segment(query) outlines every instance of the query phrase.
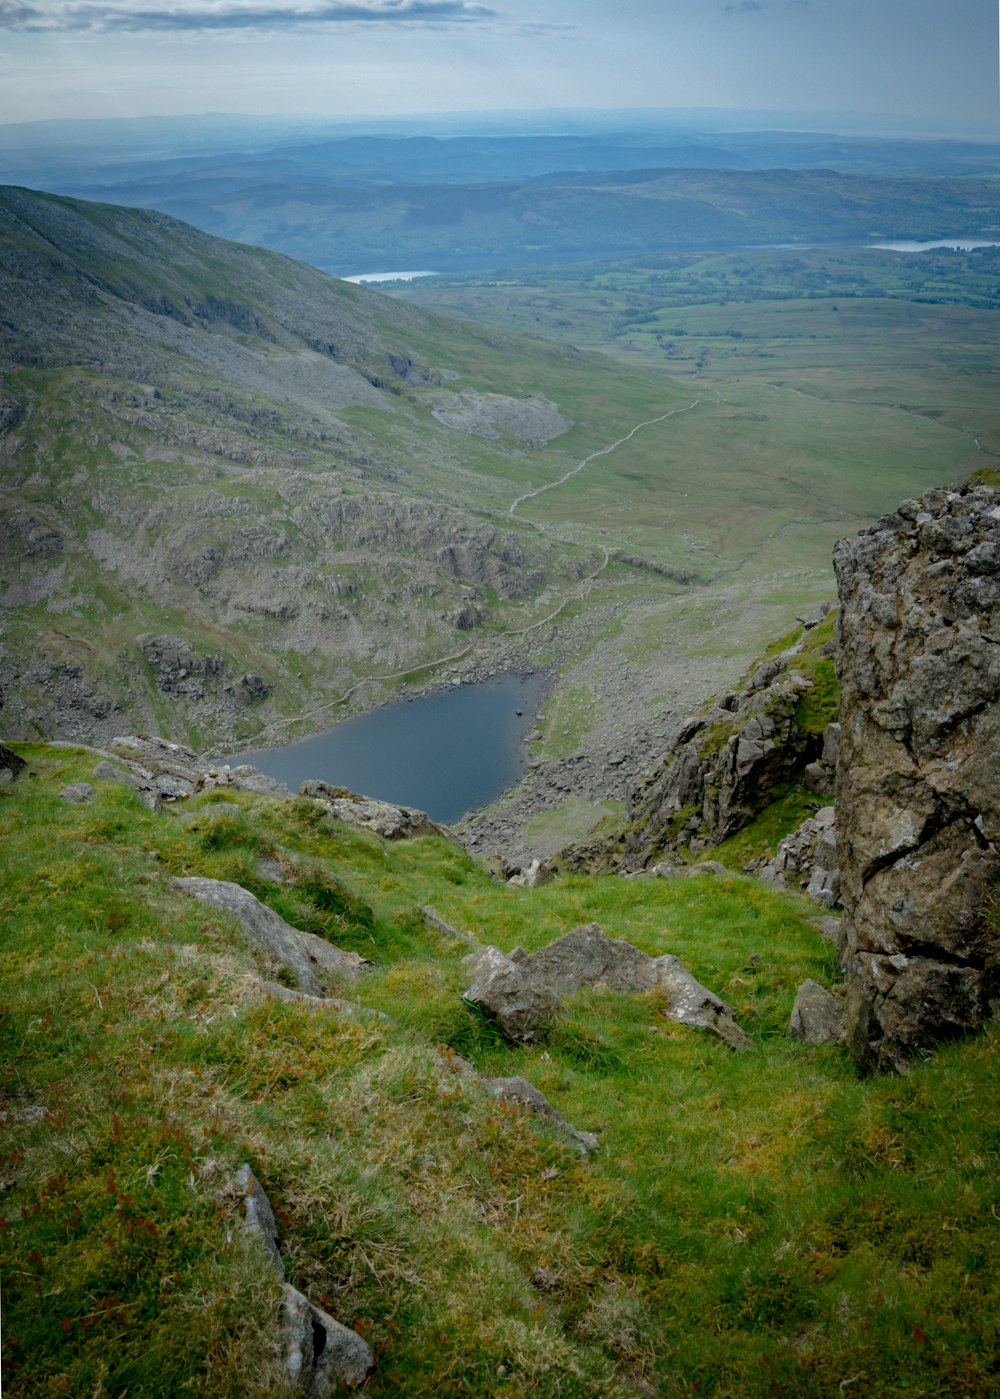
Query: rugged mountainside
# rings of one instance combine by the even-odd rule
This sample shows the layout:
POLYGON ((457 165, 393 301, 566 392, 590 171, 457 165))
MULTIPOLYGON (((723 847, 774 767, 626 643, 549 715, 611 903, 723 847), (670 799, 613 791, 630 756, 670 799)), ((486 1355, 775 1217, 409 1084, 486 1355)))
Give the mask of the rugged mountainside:
POLYGON ((8 733, 56 732, 96 739, 138 726, 207 743, 252 736, 338 697, 365 674, 401 671, 468 647, 469 633, 485 637, 542 614, 600 561, 592 552, 542 536, 507 514, 511 498, 540 472, 546 442, 566 434, 593 381, 594 366, 575 352, 446 322, 265 251, 222 243, 167 217, 10 189, 0 192, 0 435, 3 650, 0 666, 8 733), (549 396, 553 388, 573 405, 568 412, 549 396))
POLYGON ((750 669, 742 687, 719 696, 682 722, 666 751, 660 754, 647 773, 631 781, 624 813, 585 844, 562 851, 556 862, 562 868, 640 872, 662 860, 697 856, 744 829, 757 816, 796 785, 817 794, 831 794, 836 763, 837 694, 833 662, 835 617, 827 605, 804 617, 801 629, 779 642, 750 669))
POLYGON ((904 504, 855 539, 842 541, 835 556, 841 605, 838 669, 841 691, 842 745, 837 784, 837 819, 845 910, 849 1032, 853 1054, 865 1068, 903 1068, 938 1039, 971 1029, 1000 1008, 1000 951, 986 921, 1000 872, 1000 491, 981 486, 934 492, 904 504))
POLYGON ((835 934, 848 991, 847 1030, 853 1054, 862 1069, 903 1070, 940 1040, 973 1030, 1000 1009, 1000 958, 993 915, 1000 883, 1000 778, 1000 488, 976 482, 909 500, 854 539, 841 541, 835 555, 840 607, 835 615, 806 617, 803 635, 751 670, 742 690, 729 692, 686 722, 653 772, 633 785, 622 822, 586 845, 565 850, 553 868, 671 873, 718 847, 729 863, 781 887, 800 888, 826 907, 844 906, 845 916, 835 934), (793 832, 783 805, 796 790, 830 796, 835 786, 836 803, 820 806, 793 832), (745 861, 756 840, 773 848, 745 861))
MULTIPOLYGON (((988 1395, 995 1389, 998 1174, 985 1166, 996 1153, 997 958, 1000 489, 973 484, 912 500, 838 551, 840 724, 821 725, 838 701, 830 676, 833 616, 813 616, 735 691, 694 719, 659 773, 634 793, 646 835, 621 832, 604 853, 624 873, 502 882, 423 815, 312 781, 295 797, 254 769, 217 767, 162 739, 120 738, 107 753, 61 745, 0 745, 0 830, 11 856, 1 895, 3 1000, 0 1008, 5 1382, 12 1394, 154 1392, 319 1399, 358 1385, 387 1396, 536 1394, 548 1399, 714 1393, 830 1395, 863 1373, 872 1392, 988 1395), (737 840, 786 801, 789 776, 824 792, 835 760, 845 918, 819 919, 807 903, 711 862, 648 868, 653 853, 734 855, 737 840), (912 1071, 860 1085, 844 1039, 861 1067, 912 1071)), ((828 849, 833 813, 826 806, 800 829, 828 849)), ((787 840, 763 876, 779 883, 794 863, 787 840)))

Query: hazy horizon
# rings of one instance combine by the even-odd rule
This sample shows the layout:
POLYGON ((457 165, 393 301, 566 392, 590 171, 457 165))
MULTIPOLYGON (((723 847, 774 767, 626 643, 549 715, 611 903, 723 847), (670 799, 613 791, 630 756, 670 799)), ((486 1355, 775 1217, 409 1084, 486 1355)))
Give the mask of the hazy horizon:
POLYGON ((161 9, 139 0, 0 0, 0 124, 133 118, 196 118, 253 111, 255 119, 369 122, 563 111, 681 111, 797 113, 805 120, 835 113, 884 132, 886 125, 922 122, 944 134, 1000 134, 997 7, 982 0, 953 0, 947 11, 933 0, 626 0, 613 8, 603 0, 497 0, 491 5, 449 0, 189 0, 161 9))

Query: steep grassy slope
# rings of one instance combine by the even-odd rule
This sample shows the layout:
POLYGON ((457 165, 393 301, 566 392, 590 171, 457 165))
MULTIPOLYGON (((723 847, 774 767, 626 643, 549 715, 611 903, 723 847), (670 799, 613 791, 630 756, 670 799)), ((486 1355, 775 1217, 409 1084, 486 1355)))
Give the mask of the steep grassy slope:
POLYGON ((8 722, 93 736, 136 724, 231 743, 334 700, 370 672, 388 675, 470 647, 469 629, 484 637, 543 618, 601 558, 600 551, 540 535, 506 513, 515 495, 566 471, 566 452, 596 447, 677 401, 671 386, 620 372, 569 350, 441 320, 259 250, 220 243, 166 217, 9 190, 0 199, 0 276, 2 280, 0 463, 4 481, 2 605, 9 620, 3 683, 15 691, 8 722))
POLYGON ((275 1203, 289 1278, 337 1317, 365 1332, 377 1359, 365 1392, 390 1396, 794 1395, 989 1396, 1000 1376, 997 1091, 1000 1041, 994 1031, 947 1048, 904 1080, 858 1082, 843 1050, 808 1048, 783 1036, 795 989, 805 975, 832 982, 833 959, 804 906, 744 879, 627 880, 575 877, 532 892, 499 886, 455 845, 431 838, 393 847, 330 823, 312 803, 236 796, 237 814, 202 796, 187 811, 148 813, 124 788, 102 785, 92 806, 70 807, 55 798, 65 781, 90 778, 94 755, 22 746, 30 771, 0 791, 0 829, 9 860, 0 898, 2 1001, 4 1383, 11 1396, 134 1394, 276 1395, 282 1392, 274 1326, 278 1287, 239 1227, 234 1171, 248 1160, 275 1203), (461 1000, 463 951, 415 914, 420 903, 484 941, 532 950, 589 918, 651 952, 673 951, 732 1005, 756 1045, 742 1056, 665 1019, 655 997, 591 992, 571 1000, 547 1044, 515 1050, 461 1000), (390 1022, 266 1000, 254 960, 225 916, 184 900, 168 884, 175 872, 241 880, 293 922, 363 952, 378 964, 354 994, 390 1022), (526 1074, 574 1125, 600 1133, 600 1149, 588 1163, 518 1108, 500 1106, 456 1068, 453 1049, 489 1073, 526 1074), (270 883, 257 867, 262 854, 280 859, 287 882, 270 883))

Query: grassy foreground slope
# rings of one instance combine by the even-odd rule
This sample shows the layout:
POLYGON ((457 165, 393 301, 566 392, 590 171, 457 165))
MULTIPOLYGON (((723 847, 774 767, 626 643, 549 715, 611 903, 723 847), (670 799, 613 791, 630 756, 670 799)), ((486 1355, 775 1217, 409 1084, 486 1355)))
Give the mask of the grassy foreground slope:
POLYGON ((17 1396, 142 1394, 271 1395, 282 1393, 274 1324, 279 1290, 239 1227, 234 1171, 248 1160, 275 1203, 289 1279, 337 1317, 364 1332, 377 1358, 366 1392, 387 1395, 992 1395, 1000 1378, 998 1040, 996 1029, 946 1048, 904 1080, 859 1082, 844 1050, 806 1047, 784 1037, 795 989, 806 975, 831 985, 836 968, 806 906, 745 879, 625 880, 576 876, 532 892, 498 885, 457 846, 434 838, 392 846, 330 823, 312 802, 237 796, 235 815, 210 794, 179 810, 150 813, 124 788, 100 784, 93 805, 69 806, 55 796, 65 782, 90 778, 95 758, 80 751, 20 746, 30 769, 0 792, 0 831, 8 857, 0 897, 3 1063, 2 1221, 5 1392, 17 1396), (547 1044, 516 1050, 460 999, 463 951, 415 913, 420 903, 484 942, 534 949, 589 919, 652 953, 673 952, 730 1004, 756 1044, 743 1056, 665 1019, 655 997, 591 992, 571 1000, 547 1044), (199 874, 241 881, 290 920, 367 955, 378 965, 349 995, 391 1017, 388 1022, 267 1000, 255 962, 226 918, 174 893, 170 874, 199 874), (557 1136, 456 1072, 453 1050, 489 1073, 525 1074, 575 1126, 600 1133, 599 1151, 585 1163, 557 1136), (257 868, 261 855, 280 859, 287 882, 269 884, 257 868))

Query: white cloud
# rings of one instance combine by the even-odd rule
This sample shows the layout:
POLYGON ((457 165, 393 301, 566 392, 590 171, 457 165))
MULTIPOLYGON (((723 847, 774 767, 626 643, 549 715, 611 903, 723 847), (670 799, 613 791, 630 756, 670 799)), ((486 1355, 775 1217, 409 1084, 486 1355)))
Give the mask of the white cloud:
POLYGON ((495 10, 466 0, 317 0, 293 0, 289 3, 260 0, 201 0, 163 8, 101 0, 85 0, 81 3, 25 4, 18 0, 0 0, 0 30, 28 33, 92 32, 115 33, 255 30, 291 30, 340 24, 393 26, 436 25, 464 25, 495 17, 495 10))

